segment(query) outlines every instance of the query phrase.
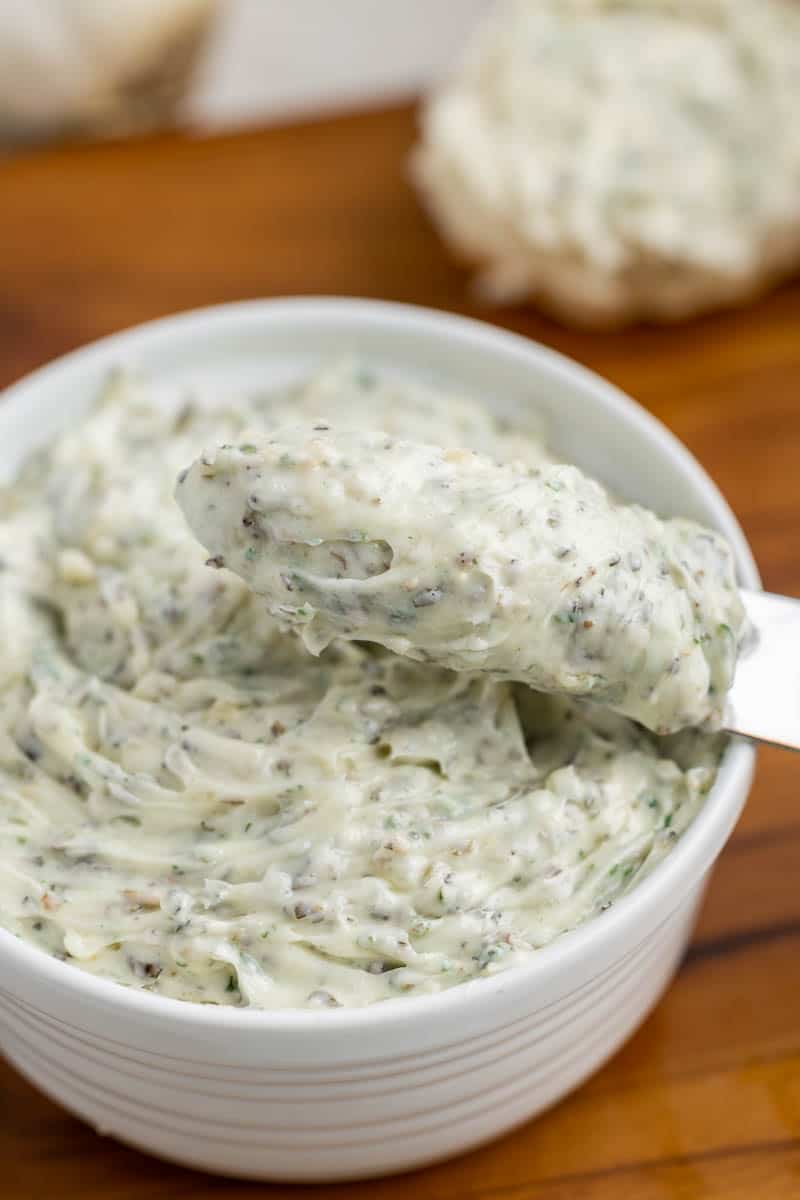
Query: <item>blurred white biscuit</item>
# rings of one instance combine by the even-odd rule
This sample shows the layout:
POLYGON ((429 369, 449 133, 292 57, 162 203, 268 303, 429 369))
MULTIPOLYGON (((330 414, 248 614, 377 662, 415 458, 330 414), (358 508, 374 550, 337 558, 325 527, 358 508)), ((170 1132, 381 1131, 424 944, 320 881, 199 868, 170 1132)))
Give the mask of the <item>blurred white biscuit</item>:
POLYGON ((477 34, 459 68, 425 103, 421 139, 412 159, 413 175, 437 224, 454 251, 478 268, 477 283, 483 294, 500 303, 527 300, 571 323, 610 325, 641 319, 672 320, 739 302, 800 266, 800 4, 793 0, 502 0, 477 34))

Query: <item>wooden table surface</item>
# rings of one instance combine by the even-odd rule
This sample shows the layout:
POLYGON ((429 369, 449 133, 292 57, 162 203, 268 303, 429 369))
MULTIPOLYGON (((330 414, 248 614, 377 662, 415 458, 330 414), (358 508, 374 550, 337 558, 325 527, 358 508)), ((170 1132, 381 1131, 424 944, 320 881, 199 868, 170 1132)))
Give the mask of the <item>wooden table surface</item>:
MULTIPOLYGON (((744 311, 677 327, 606 335, 573 333, 521 310, 483 311, 469 301, 464 274, 446 256, 407 187, 404 164, 414 129, 411 111, 401 109, 207 141, 170 136, 127 144, 49 150, 0 162, 0 386, 86 340, 175 310, 234 299, 297 293, 344 293, 409 301, 475 314, 530 335, 593 367, 635 396, 683 438, 722 486, 752 542, 767 588, 800 595, 800 286, 789 286, 744 311)), ((750 804, 716 871, 692 949, 668 995, 633 1040, 588 1084, 544 1117, 485 1149, 411 1177, 325 1190, 234 1183, 167 1166, 101 1138, 39 1095, 7 1066, 0 1064, 0 1197, 103 1200, 309 1196, 400 1199, 412 1188, 418 1200, 600 1200, 789 1199, 800 1195, 800 759, 764 750, 750 804)))

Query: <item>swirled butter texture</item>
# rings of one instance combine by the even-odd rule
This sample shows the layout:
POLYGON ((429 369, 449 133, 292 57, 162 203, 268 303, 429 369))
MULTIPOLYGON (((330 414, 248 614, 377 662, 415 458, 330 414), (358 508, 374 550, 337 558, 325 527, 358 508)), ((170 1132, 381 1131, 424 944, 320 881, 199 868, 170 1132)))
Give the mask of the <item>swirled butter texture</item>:
MULTIPOLYGON (((693 819, 712 783, 724 740, 692 730, 663 738, 594 705, 539 694, 509 682, 406 659, 379 647, 338 637, 317 657, 278 623, 239 577, 201 552, 172 496, 175 477, 207 445, 249 446, 285 425, 335 413, 338 429, 358 431, 380 424, 389 437, 479 449, 493 458, 559 474, 536 439, 503 430, 479 403, 384 379, 345 363, 277 394, 195 403, 123 377, 113 379, 95 412, 28 462, 15 482, 0 494, 0 630, 6 651, 0 664, 0 925, 75 967, 145 991, 197 1002, 266 1008, 358 1006, 397 996, 429 993, 530 960, 539 948, 610 906, 661 859, 693 819)), ((344 538, 343 560, 366 577, 382 565, 385 550, 344 538)), ((310 546, 302 570, 326 551, 310 546)))

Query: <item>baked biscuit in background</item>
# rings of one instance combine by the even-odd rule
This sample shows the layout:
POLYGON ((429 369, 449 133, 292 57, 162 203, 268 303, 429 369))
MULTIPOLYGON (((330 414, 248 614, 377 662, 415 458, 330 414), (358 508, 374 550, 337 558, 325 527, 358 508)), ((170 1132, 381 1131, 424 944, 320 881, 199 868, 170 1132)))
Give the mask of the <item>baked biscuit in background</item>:
POLYGON ((476 34, 456 72, 431 94, 423 109, 421 141, 412 158, 412 175, 441 233, 458 255, 477 268, 477 287, 486 298, 501 303, 527 301, 569 323, 603 326, 645 320, 668 321, 739 303, 800 265, 800 6, 793 0, 502 0, 476 34))

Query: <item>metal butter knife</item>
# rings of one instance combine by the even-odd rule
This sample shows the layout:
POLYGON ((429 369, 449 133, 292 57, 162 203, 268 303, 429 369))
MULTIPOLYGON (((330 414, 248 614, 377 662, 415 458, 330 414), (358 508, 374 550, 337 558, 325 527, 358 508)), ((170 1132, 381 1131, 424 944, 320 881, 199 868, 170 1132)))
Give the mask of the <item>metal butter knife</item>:
POLYGON ((748 738, 800 751, 800 600, 768 593, 742 590, 741 596, 755 633, 752 643, 741 651, 732 687, 729 692, 724 724, 726 730, 748 738))

